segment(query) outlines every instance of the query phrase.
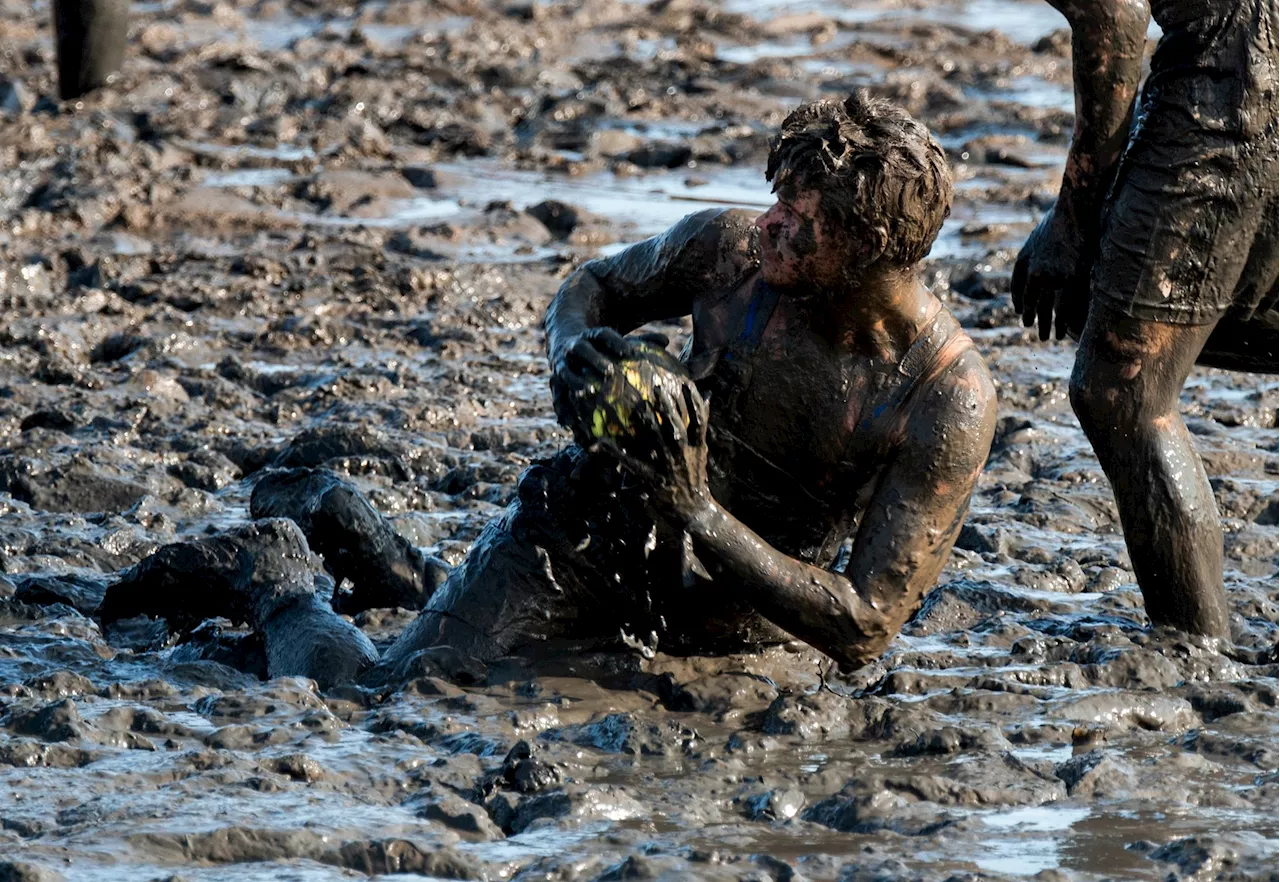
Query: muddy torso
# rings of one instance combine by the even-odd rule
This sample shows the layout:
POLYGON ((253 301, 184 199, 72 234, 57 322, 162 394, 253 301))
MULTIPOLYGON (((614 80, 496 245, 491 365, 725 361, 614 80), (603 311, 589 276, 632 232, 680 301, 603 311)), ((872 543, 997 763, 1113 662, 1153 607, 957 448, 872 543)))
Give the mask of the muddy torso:
POLYGON ((713 495, 732 513, 781 551, 822 563, 829 563, 839 539, 831 534, 849 532, 865 500, 864 493, 884 463, 882 424, 873 422, 855 432, 866 403, 893 385, 893 371, 833 354, 832 345, 799 323, 797 312, 754 275, 729 297, 715 298, 710 321, 698 322, 695 309, 695 339, 690 351, 714 351, 714 362, 701 365, 699 387, 710 398, 709 467, 713 495))
POLYGON ((840 545, 854 533, 860 515, 903 435, 911 400, 938 365, 955 357, 954 346, 968 341, 948 312, 940 306, 900 363, 874 362, 823 336, 824 322, 813 318, 803 297, 785 296, 768 286, 759 275, 758 231, 741 212, 702 215, 706 222, 689 233, 691 258, 676 278, 694 276, 689 266, 712 265, 715 271, 699 277, 700 288, 692 303, 693 334, 681 357, 710 404, 709 477, 713 495, 726 509, 780 551, 826 567, 835 562, 840 545))
MULTIPOLYGON (((779 552, 825 568, 838 567, 882 475, 895 459, 913 403, 969 341, 940 303, 900 362, 877 362, 822 334, 829 324, 809 314, 814 302, 797 291, 784 296, 761 281, 758 232, 746 211, 709 209, 686 218, 666 233, 588 265, 565 284, 603 288, 597 322, 628 331, 661 314, 692 314, 694 332, 680 358, 710 404, 708 475, 711 492, 723 507, 779 552)), ((683 544, 683 533, 649 508, 645 495, 612 458, 578 450, 521 481, 520 517, 511 530, 539 547, 557 547, 557 579, 575 609, 611 606, 636 633, 655 633, 665 647, 691 652, 786 640, 786 635, 761 617, 732 584, 709 581, 683 544)), ((547 322, 558 321, 554 301, 547 322)))

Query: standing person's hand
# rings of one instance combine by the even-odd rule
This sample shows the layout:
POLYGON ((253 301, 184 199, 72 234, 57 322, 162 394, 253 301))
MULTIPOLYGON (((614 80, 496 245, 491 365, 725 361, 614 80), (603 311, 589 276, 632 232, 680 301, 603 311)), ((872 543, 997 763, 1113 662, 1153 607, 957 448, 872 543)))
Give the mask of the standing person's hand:
POLYGON ((1024 326, 1038 324, 1040 340, 1048 340, 1052 328, 1058 340, 1064 338, 1070 330, 1079 331, 1087 314, 1089 298, 1089 278, 1096 248, 1096 236, 1092 239, 1071 216, 1060 197, 1044 216, 1028 238, 1016 260, 1011 286, 1013 305, 1021 314, 1024 326))

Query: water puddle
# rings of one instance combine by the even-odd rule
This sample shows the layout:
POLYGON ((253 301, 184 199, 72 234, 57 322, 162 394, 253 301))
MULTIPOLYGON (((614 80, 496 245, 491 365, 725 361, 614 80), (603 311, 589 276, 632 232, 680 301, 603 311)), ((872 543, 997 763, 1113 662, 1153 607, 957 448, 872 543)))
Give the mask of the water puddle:
POLYGON ((235 30, 247 41, 265 50, 280 51, 291 48, 297 40, 326 34, 339 39, 348 39, 357 30, 366 37, 373 48, 384 51, 394 50, 419 37, 426 39, 442 35, 460 33, 472 24, 473 18, 466 16, 449 16, 413 25, 392 24, 352 19, 281 17, 271 19, 245 18, 242 26, 235 30))
POLYGON ((1074 95, 1070 86, 1066 84, 1053 83, 1032 75, 1024 75, 1001 81, 993 87, 965 87, 964 91, 967 97, 977 101, 998 101, 1014 103, 1029 107, 1074 112, 1074 95))
POLYGON ((370 217, 318 214, 303 212, 280 212, 280 217, 306 224, 340 227, 361 226, 365 227, 398 229, 455 218, 464 211, 457 202, 418 197, 410 199, 389 199, 385 202, 387 210, 385 214, 370 217))
POLYGON ((491 842, 463 843, 458 846, 459 850, 467 851, 488 862, 499 863, 567 853, 575 845, 599 839, 612 825, 607 822, 593 822, 574 829, 543 829, 524 833, 491 842))
MULTIPOLYGON (((352 216, 264 208, 264 212, 297 223, 322 226, 403 229, 442 221, 461 222, 495 202, 507 202, 522 210, 545 200, 562 201, 608 219, 622 234, 619 242, 601 246, 599 253, 608 255, 641 238, 661 232, 689 214, 708 208, 739 208, 759 212, 772 205, 771 187, 757 168, 704 166, 623 177, 605 171, 581 177, 511 168, 491 159, 442 163, 434 167, 444 183, 434 194, 406 199, 385 199, 379 214, 352 216)), ((931 253, 934 258, 981 257, 992 247, 989 242, 973 238, 964 231, 979 226, 1006 225, 1020 229, 1035 222, 1037 214, 1029 207, 971 202, 959 198, 931 253)), ((208 173, 203 186, 222 188, 280 186, 297 177, 283 168, 248 168, 208 173)), ((209 156, 262 158, 299 155, 283 149, 221 147, 183 144, 209 156)), ((627 123, 626 128, 637 133, 670 135, 702 128, 701 124, 667 121, 627 123)), ((450 256, 462 259, 503 259, 504 247, 470 244, 450 256)), ((521 259, 539 259, 552 251, 539 248, 518 254, 521 259)))
POLYGON ((194 16, 174 0, 142 0, 131 5, 134 16, 148 16, 180 23, 184 39, 190 42, 224 41, 245 43, 267 52, 280 52, 290 49, 299 40, 322 36, 345 40, 358 30, 377 51, 393 51, 417 38, 429 39, 441 35, 462 33, 475 19, 465 15, 426 16, 411 24, 380 21, 378 17, 386 15, 386 5, 379 3, 364 4, 355 15, 294 15, 282 9, 267 17, 243 15, 229 24, 194 16))
POLYGON ((317 34, 330 23, 318 18, 281 17, 268 19, 245 18, 240 26, 230 31, 242 35, 243 39, 267 51, 281 51, 288 48, 298 40, 317 34))
POLYGON ((218 188, 255 187, 273 187, 287 182, 296 176, 288 170, 276 168, 246 168, 208 174, 202 182, 204 186, 218 188))
MULTIPOLYGON (((354 877, 349 871, 308 860, 296 860, 283 865, 278 862, 251 862, 212 867, 182 866, 179 878, 193 882, 315 882, 348 882, 354 877)), ((95 865, 91 874, 78 877, 96 882, 137 882, 141 879, 174 879, 173 866, 130 862, 115 866, 105 863, 95 865)), ((413 874, 398 874, 395 879, 414 882, 446 882, 440 878, 413 874)))
POLYGON ((989 837, 982 842, 982 853, 974 856, 973 861, 980 869, 1017 875, 1031 875, 1062 866, 1062 836, 1074 826, 1089 817, 1091 809, 1060 806, 1039 806, 1022 808, 980 816, 986 827, 1005 835, 989 837))
MULTIPOLYGON (((815 47, 810 37, 800 34, 772 40, 768 40, 747 44, 723 44, 717 47, 717 57, 735 64, 750 64, 763 59, 779 59, 812 64, 820 61, 833 66, 843 64, 852 65, 833 55, 858 42, 859 35, 848 31, 839 33, 815 47)), ((868 64, 868 69, 879 70, 868 64)))
POLYGON ((633 227, 642 237, 660 232, 688 214, 709 207, 740 207, 763 210, 773 203, 769 186, 759 168, 718 168, 702 167, 671 173, 653 173, 629 178, 602 173, 578 177, 510 169, 488 160, 463 163, 445 163, 434 167, 450 179, 449 189, 457 192, 470 204, 482 205, 491 201, 511 201, 516 207, 526 207, 548 199, 563 201, 633 227), (690 178, 701 178, 707 183, 690 183, 690 178))
POLYGON ((310 148, 303 146, 280 145, 273 147, 262 147, 254 145, 226 145, 208 142, 199 142, 181 138, 177 138, 172 142, 180 148, 202 156, 218 159, 227 163, 238 163, 247 160, 285 162, 300 162, 316 159, 316 152, 310 148))
POLYGON ((1068 743, 1059 745, 1038 745, 1030 747, 1016 747, 1009 752, 1014 756, 1025 761, 1047 761, 1057 764, 1069 760, 1074 754, 1074 747, 1068 743))

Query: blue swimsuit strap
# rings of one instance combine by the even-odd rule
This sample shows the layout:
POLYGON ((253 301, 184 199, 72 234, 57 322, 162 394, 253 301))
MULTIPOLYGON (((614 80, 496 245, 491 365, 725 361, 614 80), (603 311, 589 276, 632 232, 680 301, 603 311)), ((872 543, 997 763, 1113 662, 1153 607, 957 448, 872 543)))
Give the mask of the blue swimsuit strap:
POLYGON ((779 300, 778 292, 762 280, 757 284, 744 319, 742 329, 734 342, 739 345, 730 347, 722 356, 731 360, 734 356, 734 350, 740 347, 750 351, 760 341, 779 300))

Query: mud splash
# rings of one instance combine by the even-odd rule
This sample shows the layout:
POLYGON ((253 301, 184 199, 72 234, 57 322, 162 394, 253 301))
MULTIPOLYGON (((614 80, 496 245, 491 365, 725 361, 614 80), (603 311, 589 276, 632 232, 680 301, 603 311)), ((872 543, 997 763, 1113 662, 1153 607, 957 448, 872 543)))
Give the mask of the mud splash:
MULTIPOLYGON (((0 361, 0 742, 0 877, 88 879, 323 880, 384 873, 466 879, 1056 879, 1276 878, 1277 383, 1253 377, 1197 370, 1182 400, 1224 516, 1233 642, 1224 652, 1148 631, 1108 488, 1065 399, 1071 348, 1033 343, 1006 305, 1010 259, 1053 193, 1071 126, 1068 44, 1047 5, 1019 0, 922 3, 490 2, 323 4, 269 0, 243 6, 176 0, 139 5, 122 83, 73 109, 55 104, 47 7, 0 0, 0 296, 8 310, 0 361), (169 643, 163 626, 136 621, 106 640, 91 616, 108 578, 164 544, 243 524, 256 478, 273 462, 327 467, 351 477, 410 542, 455 563, 512 491, 519 470, 568 440, 552 423, 537 323, 550 294, 577 260, 642 237, 703 206, 767 204, 761 166, 770 131, 797 102, 862 86, 902 102, 940 134, 958 179, 956 208, 925 273, 990 359, 1001 397, 1001 428, 971 516, 938 590, 881 662, 841 681, 803 646, 729 659, 569 658, 555 670, 493 669, 470 681, 428 670, 396 692, 258 678, 169 643)), ((352 619, 377 646, 387 646, 411 615, 371 609, 352 619)), ((202 636, 227 661, 244 661, 236 629, 215 623, 202 636)))

